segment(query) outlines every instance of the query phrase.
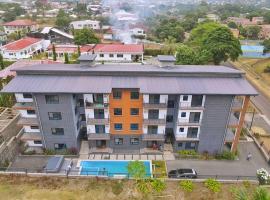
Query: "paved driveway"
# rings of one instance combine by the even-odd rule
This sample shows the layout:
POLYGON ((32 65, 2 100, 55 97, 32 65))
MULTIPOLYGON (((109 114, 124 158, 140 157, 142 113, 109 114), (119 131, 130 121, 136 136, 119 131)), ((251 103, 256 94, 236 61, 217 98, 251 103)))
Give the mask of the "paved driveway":
POLYGON ((193 168, 197 171, 199 175, 212 175, 227 176, 225 175, 232 176, 256 176, 256 170, 260 168, 264 168, 270 171, 270 168, 265 160, 262 156, 257 147, 256 147, 254 142, 241 142, 239 145, 239 160, 233 161, 225 161, 211 160, 207 161, 203 160, 183 160, 167 161, 167 165, 168 171, 172 169, 181 168, 193 168), (246 157, 249 151, 253 156, 251 160, 247 162, 246 157))

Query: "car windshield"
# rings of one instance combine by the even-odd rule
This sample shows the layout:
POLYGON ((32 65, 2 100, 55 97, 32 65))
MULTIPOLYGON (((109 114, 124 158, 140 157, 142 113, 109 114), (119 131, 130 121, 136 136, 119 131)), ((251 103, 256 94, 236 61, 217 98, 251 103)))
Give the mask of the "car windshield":
POLYGON ((179 169, 178 172, 180 174, 189 173, 193 173, 192 169, 179 169))
POLYGON ((173 170, 168 173, 170 174, 176 174, 176 170, 173 170))

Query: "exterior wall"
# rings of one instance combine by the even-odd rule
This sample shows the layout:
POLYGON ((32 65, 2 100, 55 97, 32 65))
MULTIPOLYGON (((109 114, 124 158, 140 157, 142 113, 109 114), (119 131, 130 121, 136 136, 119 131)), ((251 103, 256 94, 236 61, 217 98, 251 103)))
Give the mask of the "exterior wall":
POLYGON ((40 131, 40 129, 31 129, 31 126, 23 126, 24 130, 24 132, 31 133, 39 133, 40 131))
POLYGON ((142 134, 142 129, 143 119, 142 114, 143 116, 143 98, 141 94, 138 100, 134 99, 130 99, 130 94, 131 90, 125 89, 127 90, 121 90, 122 92, 122 98, 120 99, 113 99, 113 94, 111 93, 109 97, 109 102, 110 102, 109 106, 110 118, 110 130, 111 134, 142 134), (135 116, 130 115, 130 109, 132 108, 139 108, 139 115, 135 116), (120 116, 114 116, 114 108, 122 108, 122 115, 120 116), (124 128, 120 131, 114 129, 114 124, 117 123, 122 123, 124 128), (136 123, 140 126, 138 130, 130 130, 130 124, 132 123, 136 123))
POLYGON ((45 98, 45 94, 36 94, 35 97, 37 105, 38 111, 38 117, 40 121, 41 125, 41 131, 43 135, 45 143, 45 147, 50 149, 54 149, 54 144, 58 143, 60 144, 64 143, 69 148, 73 147, 78 148, 79 145, 77 139, 78 131, 76 126, 75 109, 75 103, 72 94, 63 94, 59 95, 59 104, 46 104, 45 98), (62 120, 49 120, 48 112, 61 112, 62 120), (64 135, 52 135, 52 128, 64 128, 64 135))
POLYGON ((18 94, 15 94, 16 101, 19 102, 33 102, 33 98, 25 98, 24 99, 23 94, 22 94, 16 93, 18 94))
POLYGON ((91 28, 95 30, 99 30, 100 28, 100 22, 98 21, 92 21, 87 20, 83 21, 76 21, 71 23, 71 26, 75 29, 91 28))
POLYGON ((190 149, 188 150, 192 149, 197 150, 198 148, 199 142, 195 141, 179 141, 175 142, 173 146, 175 151, 183 150, 190 149), (192 148, 187 148, 188 143, 193 143, 194 145, 194 147, 192 148))
POLYGON ((96 52, 97 55, 96 60, 97 61, 126 61, 130 62, 132 61, 131 54, 119 53, 120 54, 124 55, 122 56, 124 57, 117 57, 117 54, 115 53, 104 53, 96 52), (103 54, 104 56, 105 57, 100 57, 100 54, 103 54), (113 57, 108 56, 111 54, 113 54, 113 57))
POLYGON ((4 30, 6 34, 9 34, 20 31, 24 31, 28 32, 31 31, 35 31, 39 28, 38 27, 37 25, 30 25, 28 26, 4 26, 4 30))
POLYGON ((228 119, 230 112, 233 96, 210 95, 209 95, 207 96, 206 97, 205 104, 205 108, 203 116, 202 121, 201 129, 200 130, 198 151, 201 152, 207 151, 210 153, 214 153, 221 152, 224 144, 224 140, 227 128, 228 119))
POLYGON ((112 135, 111 138, 110 143, 110 147, 113 148, 114 153, 134 153, 135 150, 139 151, 141 147, 142 148, 145 147, 145 144, 142 140, 140 135, 135 135, 129 134, 131 135, 112 135), (130 143, 130 139, 133 138, 139 138, 139 144, 137 145, 131 145, 130 143), (122 145, 118 145, 114 143, 115 138, 123 138, 123 143, 122 145))

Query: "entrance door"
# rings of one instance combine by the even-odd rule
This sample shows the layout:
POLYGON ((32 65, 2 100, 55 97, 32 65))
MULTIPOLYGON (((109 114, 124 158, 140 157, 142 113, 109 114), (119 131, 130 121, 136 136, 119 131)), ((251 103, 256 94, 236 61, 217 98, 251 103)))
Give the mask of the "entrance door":
POLYGON ((97 140, 96 143, 96 147, 99 148, 106 148, 106 140, 97 140))
POLYGON ((174 135, 173 128, 166 128, 165 131, 165 142, 168 143, 172 143, 173 139, 174 139, 174 135))

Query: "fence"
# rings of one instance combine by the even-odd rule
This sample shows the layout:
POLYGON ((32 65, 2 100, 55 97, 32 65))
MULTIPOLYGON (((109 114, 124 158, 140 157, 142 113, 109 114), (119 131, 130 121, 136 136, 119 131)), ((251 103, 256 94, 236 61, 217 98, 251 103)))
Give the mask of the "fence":
MULTIPOLYGON (((0 174, 16 174, 28 176, 57 176, 69 178, 70 177, 91 177, 110 178, 125 179, 129 179, 133 177, 128 173, 111 173, 105 170, 88 170, 82 169, 84 170, 77 169, 65 170, 61 170, 56 173, 49 173, 44 170, 36 169, 14 168, 0 168, 0 174)), ((253 181, 258 181, 257 177, 255 176, 238 176, 228 175, 206 174, 199 174, 201 175, 197 175, 197 179, 202 180, 206 179, 211 178, 218 180, 231 181, 242 181, 246 180, 253 181)), ((145 177, 148 178, 152 177, 153 178, 162 177, 161 174, 145 174, 145 177)), ((174 180, 185 179, 188 177, 177 178, 173 177, 175 178, 170 178, 167 180, 174 180)))

